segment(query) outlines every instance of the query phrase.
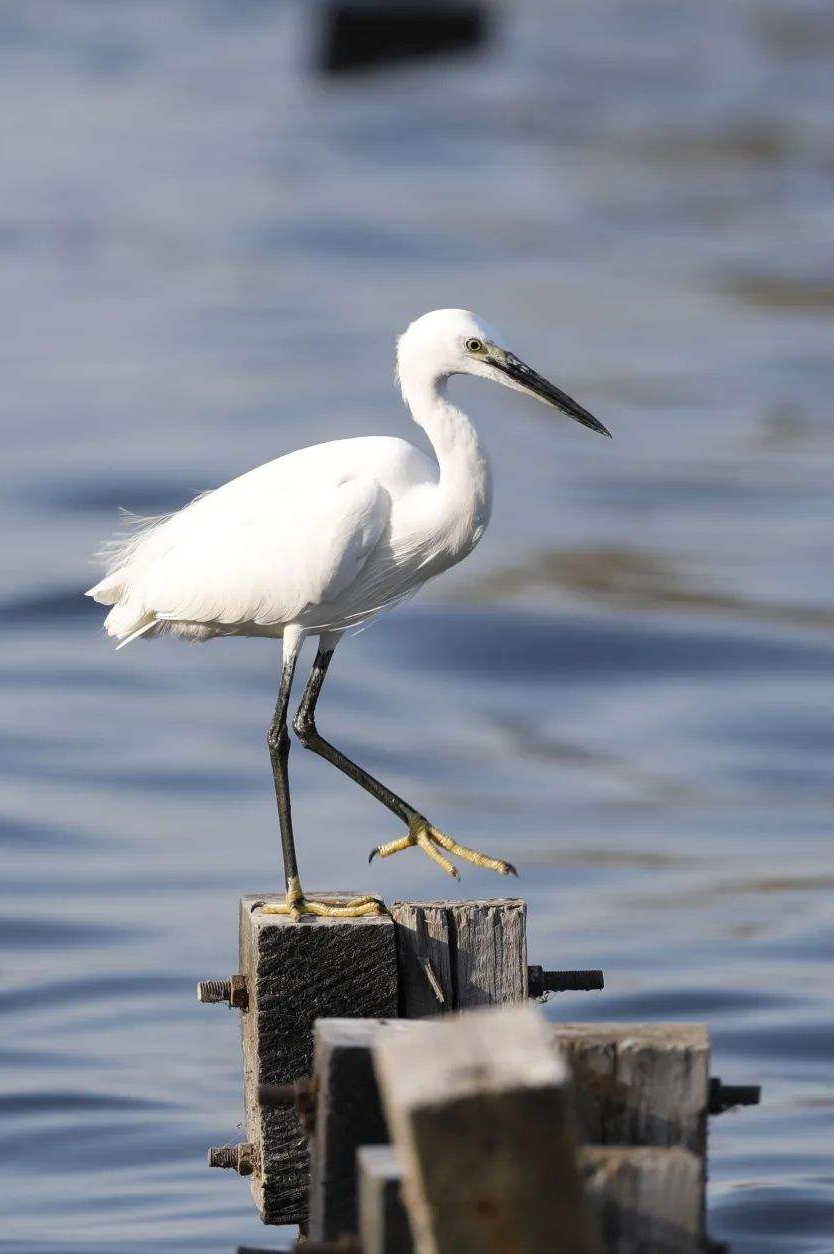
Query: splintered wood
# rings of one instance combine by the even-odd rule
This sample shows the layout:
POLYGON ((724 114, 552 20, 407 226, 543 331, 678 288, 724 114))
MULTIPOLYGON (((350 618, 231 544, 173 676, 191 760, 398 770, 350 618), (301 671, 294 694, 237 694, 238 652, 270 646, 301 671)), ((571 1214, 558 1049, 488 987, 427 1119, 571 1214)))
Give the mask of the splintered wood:
POLYGON ((395 902, 389 910, 396 926, 399 973, 399 1015, 405 1018, 421 1018, 458 1010, 525 1002, 528 995, 526 928, 526 903, 520 899, 455 902, 449 901, 395 902))

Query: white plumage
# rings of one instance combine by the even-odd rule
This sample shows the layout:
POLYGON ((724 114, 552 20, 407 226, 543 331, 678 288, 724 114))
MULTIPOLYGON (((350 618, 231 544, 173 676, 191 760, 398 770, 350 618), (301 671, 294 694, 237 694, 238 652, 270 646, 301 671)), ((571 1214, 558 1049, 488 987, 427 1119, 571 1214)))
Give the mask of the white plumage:
POLYGON ((308 630, 346 627, 369 608, 357 584, 364 573, 364 585, 386 604, 402 563, 400 552, 408 542, 402 528, 391 532, 392 504, 432 476, 432 462, 404 441, 372 437, 333 442, 300 450, 264 465, 200 497, 175 515, 148 523, 122 545, 115 544, 109 574, 88 594, 113 608, 105 621, 106 631, 126 643, 140 633, 158 634, 165 629, 200 640, 222 634, 281 636, 290 623, 308 630))
MULTIPOLYGON (((605 435, 608 431, 586 411, 502 347, 498 334, 467 310, 439 310, 415 320, 398 342, 397 367, 404 400, 432 443, 435 461, 404 440, 390 437, 365 437, 335 441, 289 453, 201 496, 170 517, 140 521, 131 534, 113 539, 106 548, 107 574, 86 594, 111 608, 105 620, 105 630, 123 646, 139 637, 171 632, 200 641, 219 635, 283 637, 284 672, 271 745, 288 879, 296 884, 287 906, 297 913, 301 900, 290 828, 286 759, 279 753, 296 656, 302 640, 311 633, 320 635, 321 675, 310 705, 311 717, 325 671, 341 633, 407 598, 431 578, 464 558, 479 541, 491 517, 492 487, 488 459, 470 420, 445 397, 451 375, 465 373, 487 378, 535 396, 605 435)), ((413 828, 438 833, 419 814, 321 740, 313 730, 310 745, 356 779, 413 828)), ((510 865, 479 855, 482 864, 507 873, 510 865)), ((426 850, 451 873, 448 859, 426 850)))
POLYGON ((498 335, 467 310, 440 310, 423 316, 411 325, 398 343, 398 371, 404 399, 432 442, 437 463, 404 440, 388 437, 360 437, 313 446, 280 457, 202 496, 172 516, 148 521, 134 534, 109 546, 107 575, 86 594, 112 608, 105 621, 106 632, 125 644, 140 635, 172 631, 198 640, 226 634, 281 637, 289 626, 304 634, 324 630, 341 631, 398 602, 473 550, 490 519, 492 491, 488 461, 472 423, 444 396, 446 380, 454 373, 478 374, 559 404, 534 384, 542 381, 524 366, 510 374, 500 360, 518 361, 501 349, 498 335), (466 344, 483 346, 473 353, 466 344))
POLYGON ((388 437, 359 437, 313 446, 280 457, 202 496, 172 516, 147 522, 134 534, 110 545, 107 576, 87 593, 100 603, 113 606, 104 623, 107 632, 125 644, 141 635, 170 631, 199 640, 223 634, 281 636, 289 626, 305 634, 322 630, 340 631, 399 601, 472 550, 489 520, 491 496, 488 462, 470 421, 443 398, 441 382, 456 368, 480 364, 465 359, 464 340, 491 335, 483 323, 463 311, 437 311, 413 323, 399 343, 398 370, 405 400, 434 443, 437 464, 405 440, 388 437))

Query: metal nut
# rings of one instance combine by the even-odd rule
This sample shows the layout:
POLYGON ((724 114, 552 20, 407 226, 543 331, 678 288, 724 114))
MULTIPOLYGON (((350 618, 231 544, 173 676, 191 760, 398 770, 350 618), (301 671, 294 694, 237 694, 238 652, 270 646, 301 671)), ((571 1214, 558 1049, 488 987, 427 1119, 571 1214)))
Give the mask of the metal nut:
POLYGON ((248 1006, 248 992, 245 977, 239 973, 230 977, 230 988, 229 1003, 230 1007, 245 1010, 248 1006))
POLYGON ((231 1007, 238 1008, 244 1010, 248 1005, 248 997, 245 976, 237 974, 225 980, 216 980, 200 981, 197 986, 197 993, 198 1001, 205 1004, 225 1001, 231 1007))

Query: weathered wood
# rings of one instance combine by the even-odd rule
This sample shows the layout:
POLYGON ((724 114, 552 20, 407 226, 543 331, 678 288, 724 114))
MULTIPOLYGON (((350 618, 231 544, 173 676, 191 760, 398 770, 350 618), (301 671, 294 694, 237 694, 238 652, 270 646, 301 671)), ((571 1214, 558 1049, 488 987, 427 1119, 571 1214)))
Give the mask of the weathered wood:
POLYGON ((498 1254, 512 1248, 516 1254, 539 1254, 556 1248, 556 1237, 570 1254, 587 1254, 600 1248, 585 1203, 577 1163, 567 1066, 553 1046, 552 1032, 533 1008, 513 1006, 413 1024, 408 1032, 381 1031, 374 1047, 375 1066, 391 1136, 404 1170, 403 1194, 418 1254, 460 1254, 464 1251, 498 1254))
POLYGON ((523 1002, 528 996, 526 925, 526 904, 521 898, 477 901, 396 902, 389 908, 396 927, 399 973, 399 1015, 404 1018, 421 1018, 455 1010, 523 1002))
POLYGON ((453 990, 449 944, 448 903, 395 902, 389 910, 394 920, 397 946, 399 1014, 404 1018, 420 1018, 448 1012, 453 1009, 453 990), (429 973, 434 975, 434 987, 429 973))
POLYGON ((360 1245, 364 1254, 411 1254, 414 1249, 406 1211, 401 1197, 402 1173, 396 1152, 389 1146, 361 1147, 357 1155, 359 1230, 360 1245))
MULTIPOLYGON (((315 1113, 310 1149, 310 1202, 309 1237, 323 1242, 357 1232, 357 1150, 362 1146, 386 1145, 389 1137, 373 1066, 372 1046, 386 1020, 319 1019, 315 1025, 313 1071, 315 1095, 315 1113)), ((389 1019, 388 1024, 397 1030, 411 1025, 389 1019)))
MULTIPOLYGON (((305 917, 298 921, 260 911, 268 896, 243 897, 240 912, 240 969, 247 983, 248 1007, 241 1015, 247 1139, 256 1146, 257 1169, 251 1177, 253 1195, 264 1223, 301 1223, 306 1220, 309 1165, 307 1143, 293 1108, 261 1108, 257 1096, 259 1084, 281 1084, 312 1073, 313 1023, 319 1017, 395 1016, 397 1009, 397 976, 394 925, 387 915, 344 919, 305 917)), ((326 895, 346 899, 354 894, 331 893, 326 895)))
POLYGON ((698 1156, 683 1148, 585 1147, 580 1153, 580 1165, 589 1204, 601 1228, 606 1254, 695 1254, 702 1249, 704 1184, 702 1164, 698 1156))
POLYGON ((594 1144, 612 1144, 666 1147, 680 1146, 704 1157, 709 1090, 709 1038, 705 1025, 686 1023, 656 1024, 564 1024, 553 1028, 555 1042, 564 1050, 575 1081, 578 1118, 583 1142, 594 1144))

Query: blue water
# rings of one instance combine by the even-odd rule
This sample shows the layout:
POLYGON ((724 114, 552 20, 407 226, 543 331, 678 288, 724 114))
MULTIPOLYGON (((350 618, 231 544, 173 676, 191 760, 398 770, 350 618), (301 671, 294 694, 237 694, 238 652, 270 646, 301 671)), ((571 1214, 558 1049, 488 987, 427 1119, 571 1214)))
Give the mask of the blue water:
MULTIPOLYGON (((115 526, 118 506, 152 514, 298 445, 352 433, 409 431, 390 377, 394 334, 425 308, 465 304, 500 325, 515 349, 599 415, 615 433, 611 445, 521 399, 470 381, 455 388, 491 447, 498 487, 495 520, 477 553, 406 608, 343 643, 324 694, 320 722, 332 737, 458 837, 512 858, 529 904, 532 961, 606 969, 607 991, 552 1000, 554 1018, 701 1019, 711 1025, 714 1075, 763 1086, 763 1105, 714 1120, 710 1138, 710 1230, 737 1254, 823 1254, 830 1249, 830 897, 829 14, 818 0, 555 5, 524 0, 506 8, 491 45, 478 55, 334 81, 311 69, 316 9, 292 4, 41 2, 0 8, 0 207, 2 498, 0 693, 3 881, 0 885, 3 1250, 31 1254, 231 1253, 240 1243, 278 1248, 290 1235, 259 1227, 244 1181, 204 1168, 206 1146, 238 1139, 242 1111, 236 1016, 195 1003, 194 981, 235 970, 237 896, 279 884, 278 840, 263 738, 277 683, 279 652, 270 642, 226 641, 196 649, 165 640, 114 653, 82 591, 95 577, 87 558, 115 526)), ((295 750, 291 768, 305 882, 417 896, 446 890, 417 853, 367 867, 367 849, 399 833, 391 818, 322 761, 295 750)), ((461 887, 476 897, 504 887, 473 870, 461 887)))

